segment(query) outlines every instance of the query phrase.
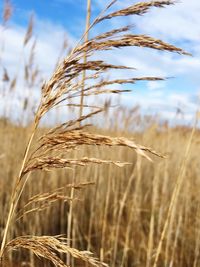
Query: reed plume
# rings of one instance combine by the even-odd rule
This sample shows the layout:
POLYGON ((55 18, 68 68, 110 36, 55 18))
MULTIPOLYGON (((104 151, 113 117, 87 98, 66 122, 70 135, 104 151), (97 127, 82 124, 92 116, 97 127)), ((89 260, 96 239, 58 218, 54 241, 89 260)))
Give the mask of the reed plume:
MULTIPOLYGON (((50 79, 44 83, 41 89, 41 100, 34 118, 32 129, 28 143, 26 147, 20 171, 15 181, 11 198, 10 207, 1 244, 0 257, 2 262, 6 252, 12 249, 23 248, 30 250, 36 255, 46 258, 52 262, 55 266, 66 266, 64 262, 60 259, 58 255, 63 253, 68 254, 87 262, 94 266, 105 265, 94 258, 89 252, 79 251, 68 246, 67 240, 61 237, 31 236, 26 236, 18 237, 12 240, 8 240, 8 233, 11 227, 14 227, 14 219, 16 219, 16 208, 20 198, 24 191, 25 186, 30 176, 33 171, 40 170, 49 170, 61 168, 71 168, 74 166, 84 166, 88 164, 113 164, 122 167, 130 162, 124 162, 86 157, 73 159, 65 157, 68 151, 75 150, 84 145, 89 146, 124 146, 134 150, 139 155, 151 160, 149 153, 163 158, 163 155, 146 146, 139 145, 133 140, 122 137, 113 137, 90 133, 86 128, 86 119, 90 118, 103 110, 102 108, 96 108, 94 112, 82 115, 75 119, 54 127, 42 136, 36 142, 37 145, 33 146, 35 136, 42 118, 51 110, 62 104, 69 105, 73 105, 74 100, 74 107, 83 107, 83 101, 79 106, 76 102, 77 98, 90 97, 88 96, 103 94, 117 94, 130 91, 126 89, 117 89, 109 88, 108 85, 121 84, 133 84, 139 81, 163 80, 163 77, 136 77, 125 79, 119 79, 104 81, 100 79, 105 72, 116 70, 126 70, 131 69, 126 66, 115 65, 111 63, 100 60, 96 60, 90 59, 99 51, 107 51, 114 53, 114 48, 118 48, 138 46, 144 48, 144 47, 161 51, 175 52, 179 54, 189 55, 185 51, 170 44, 146 35, 133 34, 128 31, 132 28, 128 26, 102 33, 82 43, 86 32, 75 48, 71 52, 56 68, 50 79), (84 78, 84 88, 83 85, 82 74, 87 71, 91 74, 84 78), (87 57, 87 61, 82 59, 87 57)), ((174 3, 171 1, 153 1, 149 2, 136 4, 124 9, 105 15, 102 12, 98 18, 87 28, 87 32, 103 21, 121 16, 122 17, 132 15, 141 15, 148 11, 150 7, 163 7, 174 3)), ((53 193, 45 196, 41 196, 32 201, 40 201, 40 198, 53 201, 57 199, 61 199, 65 201, 71 201, 71 199, 65 196, 53 193)), ((32 35, 32 28, 33 22, 31 21, 23 44, 26 45, 32 35)), ((104 10, 107 11, 117 1, 114 1, 104 10)))

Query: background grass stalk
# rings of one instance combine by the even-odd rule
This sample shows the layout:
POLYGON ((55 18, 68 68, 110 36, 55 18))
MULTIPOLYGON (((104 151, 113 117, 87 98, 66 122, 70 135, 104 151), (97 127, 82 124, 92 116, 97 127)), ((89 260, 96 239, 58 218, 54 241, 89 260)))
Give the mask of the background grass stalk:
POLYGON ((13 216, 17 203, 17 202, 19 199, 18 197, 17 199, 18 189, 22 176, 23 170, 27 159, 30 149, 35 133, 37 129, 38 124, 36 123, 34 123, 34 125, 32 133, 30 137, 27 145, 22 163, 21 168, 19 172, 18 178, 16 180, 11 197, 11 202, 7 220, 2 240, 0 252, 0 260, 3 256, 4 250, 6 243, 7 236, 9 229, 10 224, 12 220, 13 216))
POLYGON ((158 266, 158 262, 162 247, 165 236, 170 222, 171 217, 173 214, 175 207, 176 202, 181 188, 183 182, 184 176, 189 158, 190 154, 190 151, 193 139, 198 121, 198 117, 196 116, 195 124, 194 125, 192 129, 190 137, 187 144, 185 154, 180 170, 179 175, 177 179, 176 184, 173 191, 169 207, 166 219, 164 225, 159 242, 156 253, 155 260, 153 266, 153 267, 157 267, 158 266))
MULTIPOLYGON (((89 33, 90 22, 91 12, 91 0, 88 0, 87 3, 87 10, 86 23, 86 27, 84 37, 84 42, 86 42, 88 41, 89 33)), ((71 201, 69 211, 68 218, 68 222, 67 235, 69 244, 71 243, 71 239, 72 223, 73 204, 73 201, 71 201)), ((80 107, 79 116, 80 118, 83 114, 84 97, 85 81, 86 75, 86 71, 84 69, 82 79, 82 85, 80 101, 80 107)), ((70 195, 70 198, 73 199, 74 197, 74 187, 72 187, 70 195)), ((85 52, 84 54, 83 63, 86 64, 87 62, 87 53, 85 52)), ((71 257, 69 253, 67 256, 67 265, 70 265, 70 261, 71 257)), ((75 183, 76 170, 74 170, 73 175, 73 183, 75 183)), ((79 126, 81 126, 81 122, 79 122, 79 126)))
MULTIPOLYGON (((86 25, 85 34, 84 38, 84 42, 87 42, 89 37, 90 20, 91 16, 91 0, 88 0, 87 3, 87 8, 86 25)), ((83 114, 84 95, 85 84, 86 72, 87 71, 83 70, 82 83, 81 95, 80 100, 80 111, 79 116, 80 118, 83 114)), ((85 65, 87 61, 87 54, 85 51, 83 61, 85 65)), ((80 123, 81 125, 81 122, 80 123)))

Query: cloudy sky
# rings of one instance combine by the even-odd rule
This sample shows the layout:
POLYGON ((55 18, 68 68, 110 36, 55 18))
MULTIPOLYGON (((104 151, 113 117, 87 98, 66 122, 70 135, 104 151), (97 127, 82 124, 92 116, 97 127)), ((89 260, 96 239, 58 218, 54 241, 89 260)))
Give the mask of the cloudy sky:
MULTIPOLYGON (((141 17, 116 18, 103 24, 90 34, 128 24, 134 24, 133 32, 150 35, 180 47, 193 55, 191 56, 181 56, 176 54, 162 53, 148 49, 134 48, 114 51, 109 57, 112 62, 130 66, 138 69, 130 76, 137 76, 146 75, 151 76, 172 77, 162 82, 147 82, 134 85, 128 89, 133 89, 132 93, 122 96, 121 100, 124 105, 132 107, 137 104, 143 108, 144 112, 153 114, 158 113, 164 118, 173 119, 178 107, 183 110, 185 123, 190 123, 195 113, 199 107, 200 99, 200 77, 199 73, 200 69, 200 0, 182 0, 176 4, 163 9, 158 9, 154 8, 148 13, 141 17)), ((27 1, 21 0, 11 0, 14 10, 13 15, 5 30, 0 24, 0 44, 4 49, 1 58, 1 64, 9 71, 10 77, 19 72, 22 56, 27 51, 23 51, 23 42, 30 16, 34 13, 34 35, 37 40, 36 57, 39 67, 43 74, 44 80, 50 76, 61 50, 63 43, 63 39, 67 38, 69 46, 73 46, 81 36, 84 30, 87 0, 31 0, 27 1)), ((109 0, 92 0, 92 20, 103 9, 109 0)), ((138 1, 133 0, 118 0, 113 8, 116 9, 126 7, 138 1)), ((2 112, 4 100, 0 95, 0 112, 2 112)), ((3 5, 3 1, 0 1, 0 12, 2 13, 3 5)), ((18 85, 24 87, 21 80, 18 85)), ((123 73, 123 75, 131 75, 128 73, 123 73)), ((30 49, 30 44, 26 49, 30 49)), ((1 87, 4 85, 0 82, 1 87)))

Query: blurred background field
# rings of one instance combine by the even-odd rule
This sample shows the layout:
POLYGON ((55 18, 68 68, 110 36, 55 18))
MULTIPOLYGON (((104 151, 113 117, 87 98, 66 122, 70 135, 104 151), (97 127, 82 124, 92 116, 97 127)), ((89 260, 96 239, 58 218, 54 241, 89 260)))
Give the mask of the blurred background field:
MULTIPOLYGON (((151 266, 151 260, 160 237, 161 231, 166 218, 166 213, 185 153, 186 145, 190 136, 191 129, 186 127, 169 128, 166 124, 161 127, 153 121, 151 126, 142 133, 126 132, 126 128, 116 131, 99 129, 113 135, 121 135, 123 130, 123 135, 135 138, 139 143, 150 146, 159 151, 168 153, 168 159, 155 159, 154 163, 149 162, 126 148, 107 148, 103 149, 95 148, 90 149, 85 147, 75 152, 81 155, 94 155, 98 158, 117 160, 133 163, 131 165, 121 168, 114 166, 101 166, 79 167, 73 170, 68 170, 38 173, 33 174, 26 188, 25 193, 20 201, 19 209, 32 196, 39 193, 52 191, 53 189, 73 183, 75 178, 76 184, 89 182, 93 184, 84 186, 75 190, 75 198, 73 208, 73 216, 72 239, 73 246, 83 250, 89 249, 103 260, 111 265, 115 262, 116 266, 151 266)), ((162 266, 192 266, 199 266, 199 200, 199 158, 200 138, 199 131, 197 131, 192 142, 191 152, 185 170, 181 189, 162 250, 160 262, 162 266)), ((1 203, 1 228, 4 223, 9 202, 11 188, 15 171, 19 168, 20 160, 23 156, 24 151, 23 147, 28 137, 29 131, 28 127, 15 126, 2 120, 1 125, 1 158, 0 165, 1 189, 0 193, 1 203)), ((67 222, 69 207, 68 203, 57 202, 49 208, 40 212, 28 214, 21 220, 19 220, 12 234, 13 236, 24 235, 49 235, 65 234, 67 230, 67 222)), ((24 261, 30 261, 29 255, 25 254, 24 261)), ((66 195, 70 196, 70 188, 66 189, 66 195)), ((15 255, 17 261, 17 257, 21 260, 21 255, 15 255)))

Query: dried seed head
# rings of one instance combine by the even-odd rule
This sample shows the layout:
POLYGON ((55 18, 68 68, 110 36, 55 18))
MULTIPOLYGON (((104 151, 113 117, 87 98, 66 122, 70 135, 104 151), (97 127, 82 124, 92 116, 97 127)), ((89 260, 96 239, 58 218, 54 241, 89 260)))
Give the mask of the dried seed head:
POLYGON ((11 17, 13 12, 13 8, 9 0, 4 0, 4 4, 3 17, 3 24, 5 25, 7 22, 11 17))

